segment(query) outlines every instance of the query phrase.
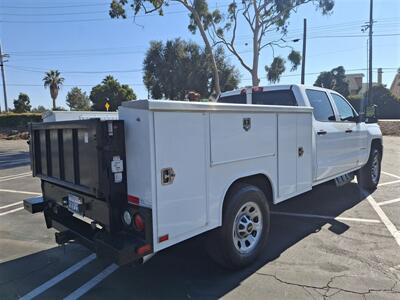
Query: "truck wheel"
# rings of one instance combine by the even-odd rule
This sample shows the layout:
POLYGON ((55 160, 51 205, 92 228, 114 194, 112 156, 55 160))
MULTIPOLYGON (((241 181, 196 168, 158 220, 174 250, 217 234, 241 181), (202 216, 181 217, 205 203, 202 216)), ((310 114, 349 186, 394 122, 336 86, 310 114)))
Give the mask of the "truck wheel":
POLYGON ((357 179, 361 187, 371 191, 376 189, 379 182, 381 170, 381 156, 382 158, 381 152, 376 146, 372 146, 369 158, 367 164, 362 167, 358 173, 357 179))
POLYGON ((209 254, 216 262, 229 269, 238 269, 246 266, 252 263, 260 254, 265 249, 270 227, 270 215, 268 203, 266 196, 258 187, 247 184, 240 184, 234 190, 229 193, 224 206, 223 217, 223 223, 221 227, 211 232, 207 242, 207 249, 209 254))

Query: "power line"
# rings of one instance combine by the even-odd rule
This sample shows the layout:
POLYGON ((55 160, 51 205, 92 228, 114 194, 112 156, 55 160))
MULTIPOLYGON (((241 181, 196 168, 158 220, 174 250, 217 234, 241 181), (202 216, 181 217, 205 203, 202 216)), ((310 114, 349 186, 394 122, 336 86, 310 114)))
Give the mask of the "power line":
POLYGON ((51 6, 53 5, 43 6, 16 6, 2 5, 1 8, 10 9, 47 9, 66 8, 71 8, 90 7, 101 6, 110 5, 110 2, 105 2, 103 3, 86 3, 63 5, 51 6))
MULTIPOLYGON (((144 70, 140 69, 130 69, 126 70, 112 70, 92 71, 61 71, 62 73, 67 74, 94 74, 115 73, 132 73, 141 72, 144 70)), ((39 73, 43 73, 47 71, 47 70, 39 68, 28 67, 24 66, 11 65, 7 65, 7 67, 18 70, 20 70, 28 72, 39 73)))

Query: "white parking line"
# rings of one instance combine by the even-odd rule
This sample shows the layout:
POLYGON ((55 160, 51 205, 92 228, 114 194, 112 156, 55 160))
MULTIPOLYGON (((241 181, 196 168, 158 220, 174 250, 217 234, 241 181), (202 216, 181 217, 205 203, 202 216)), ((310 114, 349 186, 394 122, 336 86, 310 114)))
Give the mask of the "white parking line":
POLYGON ((20 208, 13 209, 6 212, 0 213, 0 216, 8 215, 8 214, 16 212, 24 209, 24 207, 20 207, 20 208))
POLYGON ((400 179, 400 176, 390 173, 383 171, 380 172, 386 175, 394 177, 398 179, 400 179))
POLYGON ((25 191, 12 190, 4 189, 0 189, 0 192, 16 193, 24 194, 33 195, 42 195, 42 193, 33 192, 25 191))
POLYGON ((31 172, 25 172, 23 173, 15 174, 11 175, 7 175, 7 176, 0 177, 0 180, 3 179, 17 176, 31 174, 31 172))
POLYGON ((19 165, 23 163, 30 162, 30 159, 26 159, 22 160, 16 161, 5 162, 1 162, 0 165, 3 166, 16 165, 20 164, 19 165))
POLYGON ((117 264, 111 264, 101 272, 94 277, 79 288, 74 291, 63 300, 74 300, 79 298, 86 293, 95 286, 119 268, 117 264))
POLYGON ((15 163, 24 161, 25 162, 31 160, 27 158, 15 159, 9 158, 11 159, 4 160, 0 160, 0 163, 10 163, 14 162, 15 163))
POLYGON ((64 279, 77 271, 90 262, 96 258, 96 254, 92 254, 75 264, 56 276, 41 285, 22 297, 18 300, 25 300, 32 299, 58 283, 64 279))
POLYGON ((400 180, 395 180, 397 181, 386 182, 378 184, 378 187, 382 186, 389 185, 397 183, 400 183, 400 180))
POLYGON ((20 201, 6 205, 0 207, 0 209, 2 209, 18 205, 23 203, 23 201, 20 201))
POLYGON ((400 198, 396 198, 398 199, 389 200, 380 202, 377 202, 378 205, 381 206, 394 203, 400 202, 400 198))
POLYGON ((367 198, 368 201, 372 207, 376 212, 389 231, 396 241, 399 246, 400 246, 400 233, 395 226, 390 220, 387 216, 382 209, 371 195, 368 195, 367 198))
POLYGON ((359 218, 343 217, 338 217, 322 215, 308 214, 297 213, 283 212, 278 212, 274 211, 270 214, 281 215, 299 217, 314 218, 334 220, 343 221, 366 222, 364 223, 382 223, 378 220, 374 219, 363 219, 359 218))
POLYGON ((0 183, 1 182, 12 180, 21 178, 29 176, 32 176, 30 172, 29 174, 17 176, 12 177, 3 179, 0 179, 0 183))

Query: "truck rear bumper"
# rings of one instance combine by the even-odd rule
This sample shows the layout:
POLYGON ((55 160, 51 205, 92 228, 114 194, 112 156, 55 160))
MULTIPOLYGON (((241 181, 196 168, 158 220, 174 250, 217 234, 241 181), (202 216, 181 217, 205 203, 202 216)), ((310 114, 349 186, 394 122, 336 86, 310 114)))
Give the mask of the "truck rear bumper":
POLYGON ((48 228, 54 228, 59 231, 55 235, 57 244, 63 244, 73 240, 77 241, 94 252, 100 257, 105 257, 110 258, 119 265, 122 265, 138 261, 144 256, 152 253, 152 246, 140 238, 136 238, 130 234, 125 233, 111 234, 103 229, 100 229, 95 226, 75 217, 71 214, 59 214, 49 207, 48 202, 41 197, 24 199, 24 208, 33 214, 40 212, 44 213, 46 224, 48 228))

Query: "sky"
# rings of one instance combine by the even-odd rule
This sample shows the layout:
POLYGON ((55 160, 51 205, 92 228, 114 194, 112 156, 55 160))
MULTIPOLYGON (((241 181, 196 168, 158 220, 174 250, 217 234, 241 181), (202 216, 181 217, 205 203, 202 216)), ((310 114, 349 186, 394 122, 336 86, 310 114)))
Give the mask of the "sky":
MULTIPOLYGON (((179 3, 166 8, 164 16, 152 15, 142 15, 124 20, 111 19, 108 15, 109 0, 0 0, 0 37, 3 53, 10 55, 5 65, 8 106, 13 107, 13 101, 21 91, 29 95, 33 107, 40 105, 51 107, 50 90, 44 89, 42 79, 46 70, 59 69, 66 81, 57 98, 57 105, 66 107, 65 96, 72 87, 77 86, 89 94, 92 87, 100 82, 106 76, 110 74, 122 83, 130 85, 140 100, 147 97, 147 91, 143 83, 142 64, 146 50, 152 40, 166 41, 177 38, 203 43, 199 34, 193 35, 187 30, 189 15, 179 3)), ((302 37, 303 18, 307 18, 307 27, 306 84, 312 85, 321 71, 328 71, 340 65, 344 66, 346 73, 366 73, 367 63, 367 33, 361 33, 361 27, 369 19, 369 0, 335 0, 335 7, 330 15, 324 16, 311 4, 304 5, 291 15, 289 22, 287 41, 302 37)), ((376 82, 376 68, 383 68, 383 84, 390 85, 400 65, 400 0, 374 0, 374 9, 373 78, 376 82)), ((239 25, 237 47, 247 61, 251 61, 251 37, 249 29, 243 21, 239 25)), ((272 62, 273 54, 269 48, 261 53, 259 72, 262 85, 268 85, 263 67, 272 62)), ((280 84, 300 83, 300 70, 290 72, 290 65, 281 78, 280 84)), ((250 75, 233 56, 229 56, 230 62, 238 67, 241 75, 240 86, 251 85, 250 75)), ((225 11, 230 1, 226 0, 209 1, 209 7, 225 11)), ((286 57, 290 50, 275 48, 274 55, 286 57)), ((289 44, 301 52, 302 41, 289 44)), ((0 105, 4 108, 4 98, 1 92, 0 105)), ((277 37, 275 32, 266 38, 277 37)))

